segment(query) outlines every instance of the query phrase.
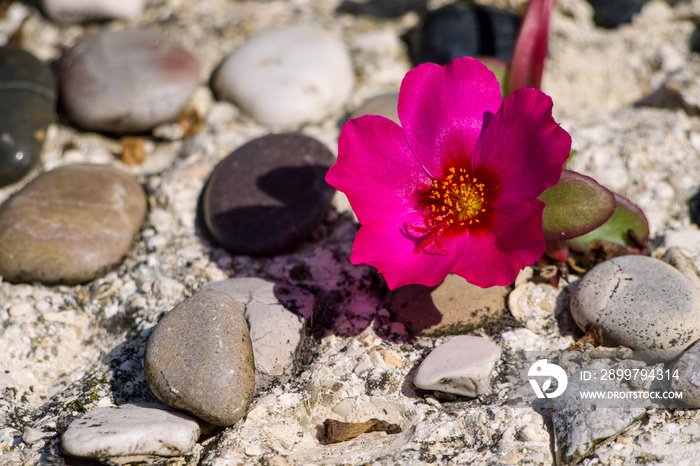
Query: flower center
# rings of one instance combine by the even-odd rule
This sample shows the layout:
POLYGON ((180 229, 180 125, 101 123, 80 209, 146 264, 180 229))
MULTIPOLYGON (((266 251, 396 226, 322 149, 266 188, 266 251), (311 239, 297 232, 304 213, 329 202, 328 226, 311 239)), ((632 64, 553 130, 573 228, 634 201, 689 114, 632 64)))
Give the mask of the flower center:
POLYGON ((414 252, 419 253, 431 244, 435 244, 438 249, 447 255, 447 252, 439 240, 449 231, 458 232, 462 229, 468 229, 471 225, 480 223, 479 216, 486 211, 484 183, 479 183, 477 178, 470 175, 466 169, 451 167, 440 180, 433 180, 432 186, 421 193, 421 203, 424 210, 424 227, 408 225, 410 229, 418 233, 426 235, 422 242, 416 248, 414 252))
POLYGON ((484 203, 484 184, 478 182, 477 178, 473 177, 463 168, 457 168, 452 167, 441 180, 433 180, 433 185, 427 194, 427 205, 430 210, 429 214, 430 220, 433 225, 445 223, 449 226, 465 227, 475 222, 479 223, 478 217, 481 212, 485 212, 484 203))

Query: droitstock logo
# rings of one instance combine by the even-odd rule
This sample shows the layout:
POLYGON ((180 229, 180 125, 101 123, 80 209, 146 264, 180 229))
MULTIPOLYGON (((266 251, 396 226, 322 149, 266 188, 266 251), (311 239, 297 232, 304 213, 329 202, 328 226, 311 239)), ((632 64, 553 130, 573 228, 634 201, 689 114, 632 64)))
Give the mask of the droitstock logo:
POLYGON ((538 398, 555 398, 563 394, 567 387, 568 381, 568 377, 565 371, 559 365, 548 363, 547 359, 539 359, 530 368, 528 372, 528 377, 548 377, 543 381, 541 388, 536 379, 529 378, 529 381, 538 398), (547 391, 552 385, 552 378, 556 381, 557 387, 553 392, 549 393, 547 391))

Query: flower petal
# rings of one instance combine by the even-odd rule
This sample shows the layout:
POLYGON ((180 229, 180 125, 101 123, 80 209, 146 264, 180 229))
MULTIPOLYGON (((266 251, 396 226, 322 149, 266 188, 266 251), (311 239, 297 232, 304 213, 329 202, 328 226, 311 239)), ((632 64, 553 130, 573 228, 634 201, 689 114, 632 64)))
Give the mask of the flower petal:
POLYGON ((430 183, 430 179, 411 151, 400 127, 391 120, 375 115, 368 115, 348 121, 344 126, 339 139, 339 151, 337 163, 330 168, 326 176, 326 181, 337 189, 345 193, 360 223, 365 223, 382 216, 397 216, 416 209, 417 191, 430 183))
POLYGON ((536 198, 546 189, 556 184, 561 176, 562 168, 570 153, 571 145, 571 136, 555 122, 552 116, 552 99, 540 91, 532 89, 519 89, 504 100, 502 105, 483 133, 476 146, 472 160, 472 172, 478 177, 480 172, 485 172, 499 180, 494 205, 497 209, 505 209, 517 207, 536 198))
POLYGON ((474 234, 470 234, 460 255, 450 271, 465 278, 468 282, 481 287, 502 286, 510 285, 515 279, 519 270, 538 261, 544 255, 545 243, 542 231, 542 215, 545 203, 535 200, 519 208, 494 212, 490 229, 480 230, 474 234))
POLYGON ((460 58, 443 67, 430 63, 423 64, 408 72, 402 82, 399 96, 398 111, 399 118, 409 144, 419 161, 435 180, 441 177, 446 166, 453 165, 452 159, 456 157, 469 160, 481 132, 486 112, 495 113, 501 104, 502 100, 499 83, 491 71, 477 60, 470 58, 460 58))
MULTIPOLYGON (((411 232, 407 225, 423 225, 423 220, 420 213, 414 212, 402 216, 377 218, 361 227, 355 239, 350 261, 354 264, 368 264, 374 266, 384 277, 390 289, 410 284, 420 284, 428 286, 435 286, 444 280, 452 263, 456 260, 454 254, 442 254, 436 248, 432 246, 419 253, 413 253, 422 240, 419 234, 411 232)), ((455 246, 451 243, 443 245, 450 251, 455 246)))

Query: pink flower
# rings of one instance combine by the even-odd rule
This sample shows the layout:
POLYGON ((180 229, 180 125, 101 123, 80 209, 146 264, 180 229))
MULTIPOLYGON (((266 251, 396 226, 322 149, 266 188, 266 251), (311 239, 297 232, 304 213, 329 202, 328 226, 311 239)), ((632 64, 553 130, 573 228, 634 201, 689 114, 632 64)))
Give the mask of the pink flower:
POLYGON ((552 118, 552 100, 535 89, 519 89, 503 101, 496 78, 483 64, 471 58, 460 58, 444 67, 429 63, 421 65, 406 74, 401 86, 398 107, 400 126, 383 117, 370 115, 351 120, 344 126, 340 136, 338 162, 327 172, 326 181, 346 194, 361 225, 353 246, 351 261, 375 266, 392 289, 409 284, 438 285, 450 272, 462 276, 470 283, 483 287, 511 284, 520 269, 539 260, 546 249, 542 229, 543 202, 536 199, 546 189, 557 183, 570 150, 571 138, 552 118))

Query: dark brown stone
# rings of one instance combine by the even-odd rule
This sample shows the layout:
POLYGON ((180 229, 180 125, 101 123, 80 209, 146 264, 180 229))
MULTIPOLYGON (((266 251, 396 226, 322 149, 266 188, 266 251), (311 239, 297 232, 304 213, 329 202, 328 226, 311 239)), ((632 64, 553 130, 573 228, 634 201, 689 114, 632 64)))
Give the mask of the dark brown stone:
POLYGON ((320 222, 327 209, 335 190, 324 181, 328 169, 335 161, 335 157, 323 144, 312 138, 296 133, 267 135, 249 142, 225 158, 214 170, 204 191, 203 208, 206 225, 215 239, 231 252, 243 254, 262 255, 278 253, 295 245, 306 238, 320 222))

